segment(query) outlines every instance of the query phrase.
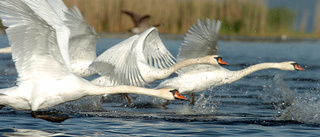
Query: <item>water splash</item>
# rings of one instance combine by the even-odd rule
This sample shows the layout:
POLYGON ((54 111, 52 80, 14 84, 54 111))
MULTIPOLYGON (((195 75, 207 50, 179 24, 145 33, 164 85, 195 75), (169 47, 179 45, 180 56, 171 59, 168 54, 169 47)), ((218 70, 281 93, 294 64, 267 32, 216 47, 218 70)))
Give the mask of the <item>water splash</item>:
POLYGON ((212 88, 209 89, 210 93, 207 97, 205 94, 209 91, 203 92, 199 95, 196 97, 198 98, 194 106, 189 105, 189 103, 184 104, 182 108, 179 111, 180 114, 192 115, 195 114, 212 114, 214 115, 217 111, 217 109, 220 104, 220 102, 218 101, 211 101, 214 100, 212 95, 211 95, 213 91, 212 92, 212 88))
POLYGON ((286 108, 285 108, 280 117, 277 118, 280 120, 292 120, 301 122, 309 124, 319 124, 320 122, 320 102, 318 98, 316 99, 312 97, 302 97, 304 98, 299 98, 294 100, 292 104, 286 108))
POLYGON ((100 105, 101 96, 87 96, 75 101, 68 102, 54 107, 49 108, 48 110, 59 111, 60 111, 66 114, 73 114, 81 112, 90 112, 99 111, 103 110, 101 103, 100 105))
POLYGON ((301 122, 309 124, 319 124, 320 122, 320 100, 319 91, 314 91, 310 90, 307 92, 299 92, 295 89, 296 90, 291 90, 281 75, 276 75, 273 79, 273 85, 265 86, 263 91, 265 91, 262 97, 261 95, 261 98, 265 100, 265 101, 273 104, 276 109, 277 109, 280 116, 276 119, 281 120, 292 120, 301 122))
POLYGON ((281 75, 275 75, 275 76, 272 81, 273 84, 269 85, 263 85, 263 93, 260 97, 265 101, 269 103, 271 103, 277 108, 282 108, 288 106, 293 103, 294 97, 297 93, 297 91, 295 90, 291 90, 281 75))

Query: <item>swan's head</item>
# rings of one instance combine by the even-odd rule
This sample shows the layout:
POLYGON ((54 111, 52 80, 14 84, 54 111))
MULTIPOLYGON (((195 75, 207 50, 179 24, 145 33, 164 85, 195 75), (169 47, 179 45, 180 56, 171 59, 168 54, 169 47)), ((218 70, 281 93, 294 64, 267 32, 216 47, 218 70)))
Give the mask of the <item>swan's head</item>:
POLYGON ((287 61, 289 62, 284 62, 280 63, 280 68, 283 70, 305 70, 305 69, 299 66, 299 64, 293 61, 287 61))
POLYGON ((163 88, 165 89, 159 89, 163 91, 161 96, 166 99, 169 100, 187 100, 187 98, 181 95, 177 89, 163 88))
POLYGON ((214 65, 218 64, 223 65, 227 65, 229 64, 221 59, 223 58, 217 55, 209 55, 205 57, 204 57, 208 62, 209 60, 209 64, 214 64, 214 65))

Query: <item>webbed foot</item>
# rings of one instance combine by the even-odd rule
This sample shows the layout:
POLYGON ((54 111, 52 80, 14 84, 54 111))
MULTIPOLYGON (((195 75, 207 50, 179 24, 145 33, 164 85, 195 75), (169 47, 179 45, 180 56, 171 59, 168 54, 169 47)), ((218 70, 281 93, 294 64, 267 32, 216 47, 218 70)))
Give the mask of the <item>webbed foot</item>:
POLYGON ((133 104, 133 100, 132 97, 131 97, 126 93, 122 93, 121 96, 124 97, 124 98, 128 104, 133 104))
POLYGON ((195 93, 190 93, 190 104, 194 106, 196 101, 196 97, 195 93))
POLYGON ((64 116, 54 117, 47 115, 40 115, 36 113, 38 112, 32 111, 31 113, 32 117, 39 119, 42 119, 47 121, 60 123, 69 118, 71 117, 68 116, 64 116))

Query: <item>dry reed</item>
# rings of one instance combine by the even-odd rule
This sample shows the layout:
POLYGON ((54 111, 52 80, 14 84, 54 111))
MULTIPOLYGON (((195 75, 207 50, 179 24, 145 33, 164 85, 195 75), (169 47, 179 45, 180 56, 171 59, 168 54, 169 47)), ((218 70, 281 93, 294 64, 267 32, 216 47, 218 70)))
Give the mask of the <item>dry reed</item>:
MULTIPOLYGON (((186 33, 190 26, 197 22, 197 18, 203 18, 218 19, 223 21, 221 30, 221 34, 234 35, 268 36, 278 36, 284 34, 289 36, 297 33, 301 34, 305 33, 306 22, 303 22, 299 30, 294 30, 282 23, 279 29, 273 27, 268 20, 269 9, 267 8, 264 0, 64 0, 64 1, 68 7, 77 6, 80 10, 87 21, 99 32, 125 32, 130 28, 134 26, 129 16, 121 13, 122 10, 132 11, 142 15, 148 14, 151 15, 150 24, 156 24, 160 22, 164 23, 165 25, 158 28, 161 33, 186 33)), ((317 10, 314 22, 315 22, 315 33, 318 37, 320 34, 320 22, 319 24, 320 16, 320 5, 318 2, 317 6, 317 10)))
POLYGON ((147 14, 151 15, 150 24, 155 24, 161 22, 165 24, 164 26, 159 28, 160 32, 167 33, 185 33, 193 23, 195 23, 198 18, 210 18, 222 20, 224 23, 222 33, 237 34, 246 34, 255 33, 262 34, 264 33, 263 29, 265 26, 265 18, 267 11, 263 0, 257 0, 255 1, 247 0, 173 0, 89 0, 65 0, 65 3, 69 6, 77 6, 91 25, 95 27, 98 31, 117 32, 123 32, 134 25, 129 17, 121 13, 121 10, 133 11, 139 14, 147 14))

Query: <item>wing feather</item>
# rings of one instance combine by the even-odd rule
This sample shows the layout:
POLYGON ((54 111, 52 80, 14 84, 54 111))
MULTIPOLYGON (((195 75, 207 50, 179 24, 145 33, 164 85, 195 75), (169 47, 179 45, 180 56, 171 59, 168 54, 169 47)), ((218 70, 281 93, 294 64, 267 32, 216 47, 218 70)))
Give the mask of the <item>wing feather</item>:
POLYGON ((64 4, 62 0, 48 0, 48 2, 53 9, 60 18, 64 21, 71 32, 69 42, 69 54, 71 66, 74 71, 74 73, 80 76, 87 76, 92 74, 88 71, 88 67, 91 62, 96 58, 96 45, 99 38, 99 36, 95 29, 89 25, 82 15, 80 11, 77 7, 75 7, 68 9, 66 5, 64 4))
POLYGON ((157 29, 158 28, 152 27, 140 34, 140 37, 144 37, 145 38, 143 46, 143 53, 146 59, 147 59, 147 63, 152 66, 157 68, 162 69, 172 66, 174 63, 175 65, 175 59, 173 56, 167 49, 161 40, 157 29))
POLYGON ((60 51, 67 68, 71 71, 71 65, 69 55, 69 48, 68 50, 69 44, 70 30, 65 24, 62 19, 61 19, 50 5, 46 0, 23 0, 23 2, 29 6, 32 10, 44 20, 51 26, 56 30, 55 32, 57 36, 56 37, 60 51))
MULTIPOLYGON (((158 69, 161 69, 169 67, 175 63, 175 59, 163 44, 155 27, 149 29, 138 35, 133 36, 114 46, 106 51, 96 58, 94 62, 90 66, 92 69, 102 75, 108 74, 114 83, 136 86, 143 86, 147 84, 140 72, 143 68, 139 68, 139 63, 147 67, 154 67, 158 69), (107 70, 101 67, 98 62, 102 62, 109 65, 113 66, 114 70, 107 70)), ((102 66, 107 66, 106 64, 102 66)), ((112 68, 111 66, 107 68, 112 68)))
MULTIPOLYGON (((99 38, 98 34, 93 27, 91 27, 83 17, 77 7, 75 7, 70 10, 71 11, 66 13, 66 15, 68 19, 66 22, 71 31, 70 43, 69 48, 70 58, 72 66, 78 67, 82 67, 80 69, 78 68, 75 69, 82 70, 86 70, 88 69, 88 65, 93 61, 94 61, 97 56, 96 53, 96 45, 99 38)), ((81 72, 80 72, 78 75, 85 74, 81 72)))
POLYGON ((15 62, 17 70, 19 75, 18 82, 21 82, 26 80, 47 77, 61 77, 61 75, 65 75, 69 72, 66 66, 60 50, 56 36, 55 29, 50 26, 47 22, 40 17, 28 6, 24 3, 19 0, 12 1, 8 0, 0 1, 0 17, 2 20, 3 25, 8 27, 6 30, 10 44, 12 48, 12 57, 15 62))
POLYGON ((199 19, 197 24, 194 24, 188 31, 188 32, 184 38, 184 40, 181 45, 179 51, 178 56, 178 60, 180 60, 192 58, 196 58, 203 57, 207 55, 217 55, 218 49, 218 35, 221 25, 221 21, 217 20, 213 20, 207 19, 205 23, 205 20, 199 19))
POLYGON ((109 75, 112 82, 116 84, 138 86, 143 86, 143 84, 144 80, 140 73, 137 62, 136 50, 134 47, 136 43, 136 40, 140 37, 137 35, 135 35, 117 44, 104 52, 95 59, 94 62, 90 65, 90 69, 95 72, 98 72, 100 76, 101 75, 109 75))
MULTIPOLYGON (((178 55, 178 60, 182 60, 192 58, 196 58, 203 57, 207 55, 217 55, 218 53, 218 35, 221 25, 221 21, 217 20, 214 20, 206 19, 206 23, 203 19, 199 19, 197 24, 194 24, 188 31, 188 32, 185 37, 183 42, 180 47, 178 55)), ((222 68, 218 65, 203 65, 197 64, 199 65, 194 65, 183 68, 177 72, 179 73, 177 74, 185 74, 197 72, 205 72, 213 69, 217 69, 222 68)))

